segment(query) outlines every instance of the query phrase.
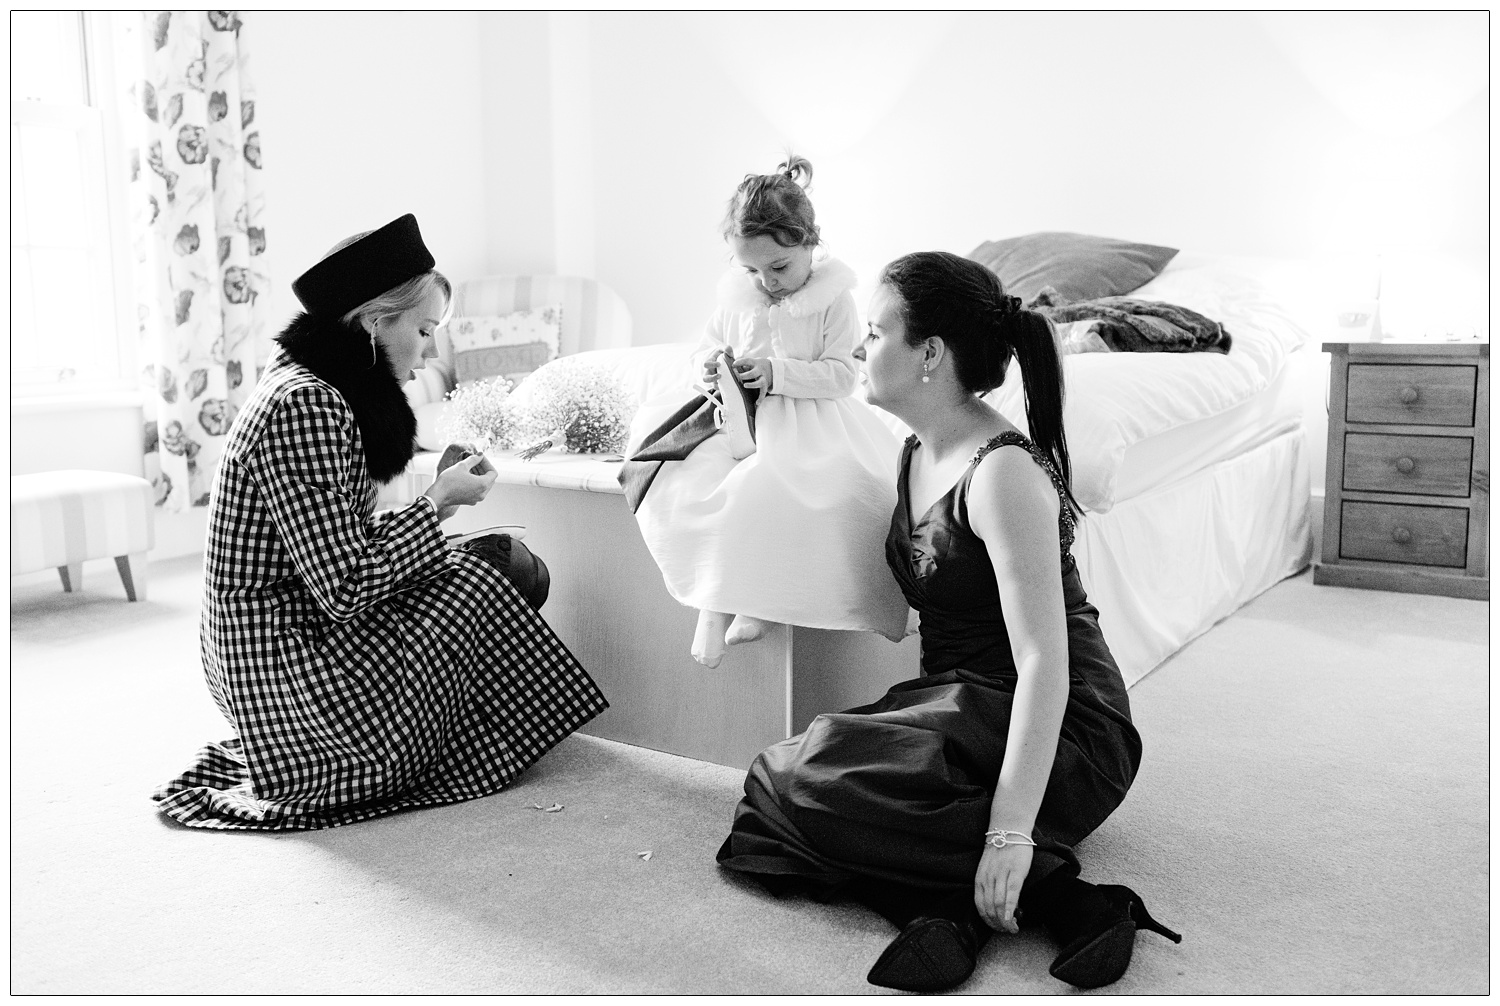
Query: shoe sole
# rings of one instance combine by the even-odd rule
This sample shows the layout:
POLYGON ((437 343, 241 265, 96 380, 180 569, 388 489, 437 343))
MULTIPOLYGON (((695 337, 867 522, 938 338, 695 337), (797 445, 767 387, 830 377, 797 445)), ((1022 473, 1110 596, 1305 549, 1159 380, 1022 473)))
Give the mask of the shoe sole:
POLYGON ((1124 919, 1078 948, 1065 950, 1054 962, 1049 971, 1053 977, 1079 988, 1088 989, 1099 988, 1117 981, 1128 970, 1135 940, 1136 926, 1133 920, 1124 919))
POLYGON ((867 976, 867 982, 878 986, 916 993, 942 991, 961 985, 973 972, 975 961, 968 953, 952 923, 945 920, 933 920, 929 924, 904 932, 891 943, 877 960, 867 976))
POLYGON ((753 393, 746 391, 721 357, 719 371, 720 402, 725 414, 725 431, 729 438, 731 454, 737 461, 755 453, 756 448, 753 429, 744 395, 753 393))

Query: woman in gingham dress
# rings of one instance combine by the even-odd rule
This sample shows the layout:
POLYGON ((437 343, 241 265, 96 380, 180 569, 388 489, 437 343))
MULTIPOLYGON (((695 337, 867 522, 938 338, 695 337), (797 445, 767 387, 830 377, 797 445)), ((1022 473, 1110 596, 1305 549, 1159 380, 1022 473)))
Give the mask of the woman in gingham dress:
POLYGON ((415 420, 401 386, 434 352, 434 331, 447 313, 451 292, 409 215, 342 243, 292 285, 305 308, 277 338, 281 348, 232 428, 211 500, 201 632, 202 655, 209 688, 237 736, 205 747, 190 768, 152 795, 163 812, 187 826, 228 829, 308 829, 330 827, 410 808, 451 803, 494 793, 608 704, 593 681, 535 611, 546 598, 545 567, 517 541, 493 535, 460 552, 446 548, 439 522, 487 495, 495 474, 473 472, 478 456, 451 466, 412 505, 376 514, 376 485, 403 471, 414 454, 415 420))

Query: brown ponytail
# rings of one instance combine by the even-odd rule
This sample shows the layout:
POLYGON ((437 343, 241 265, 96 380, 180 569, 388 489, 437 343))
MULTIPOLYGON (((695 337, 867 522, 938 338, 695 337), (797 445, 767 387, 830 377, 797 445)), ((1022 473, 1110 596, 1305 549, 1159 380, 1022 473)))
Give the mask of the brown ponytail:
POLYGON ((1031 440, 1052 459, 1067 490, 1067 502, 1078 514, 1083 511, 1071 493, 1071 468, 1063 421, 1063 410, 1065 390, 1061 362, 1050 320, 1035 311, 1013 310, 1000 319, 1000 338, 1009 344, 1020 367, 1025 401, 1025 408, 1031 440))

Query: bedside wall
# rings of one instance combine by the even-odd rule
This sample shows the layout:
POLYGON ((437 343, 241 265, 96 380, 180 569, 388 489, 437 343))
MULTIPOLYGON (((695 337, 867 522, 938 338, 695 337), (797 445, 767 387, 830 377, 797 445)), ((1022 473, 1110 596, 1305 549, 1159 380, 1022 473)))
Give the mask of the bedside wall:
MULTIPOLYGON (((830 251, 849 262, 866 285, 855 296, 863 311, 876 270, 897 255, 924 248, 966 253, 983 241, 1038 230, 1075 230, 1217 254, 1292 258, 1351 253, 1442 254, 1478 263, 1487 276, 1489 155, 1483 12, 1408 16, 1459 35, 1448 57, 1479 68, 1479 86, 1398 134, 1351 117, 1287 51, 1301 13, 1272 19, 1246 11, 1035 11, 860 15, 787 12, 788 38, 769 52, 753 28, 757 15, 599 12, 588 15, 590 58, 583 66, 591 102, 596 275, 631 305, 638 344, 680 340, 699 333, 713 305, 714 283, 728 262, 717 229, 726 201, 745 172, 769 172, 789 145, 812 160, 816 170, 811 195, 830 251)), ((1415 95, 1440 75, 1418 60, 1396 60, 1360 68, 1396 94, 1415 95)), ((1339 12, 1360 30, 1395 14, 1339 12)), ((1307 38, 1333 47, 1338 39, 1322 37, 1309 15, 1307 38)))

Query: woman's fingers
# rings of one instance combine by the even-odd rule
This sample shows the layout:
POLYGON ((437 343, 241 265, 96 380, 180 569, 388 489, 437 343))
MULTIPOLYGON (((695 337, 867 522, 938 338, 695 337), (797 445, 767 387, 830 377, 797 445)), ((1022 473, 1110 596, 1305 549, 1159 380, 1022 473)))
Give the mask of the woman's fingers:
POLYGON ((442 485, 439 495, 441 502, 462 505, 470 505, 484 499, 499 475, 494 468, 486 464, 484 454, 474 454, 444 470, 437 479, 442 485))
POLYGON ((1000 912, 1000 902, 997 898, 993 876, 984 870, 976 876, 975 901, 976 909, 987 924, 994 929, 1003 928, 1000 912))
POLYGON ((1018 902, 1023 878, 1012 872, 1006 877, 1005 888, 1001 899, 1003 906, 1001 913, 1001 927, 1007 932, 1013 934, 1019 932, 1019 926, 1015 917, 1015 912, 1018 902))
POLYGON ((986 848, 975 876, 975 904, 980 915, 991 928, 1013 934, 1020 930, 1015 915, 1023 883, 1030 869, 1031 858, 1029 847, 1022 846, 1000 849, 990 847, 986 848))

